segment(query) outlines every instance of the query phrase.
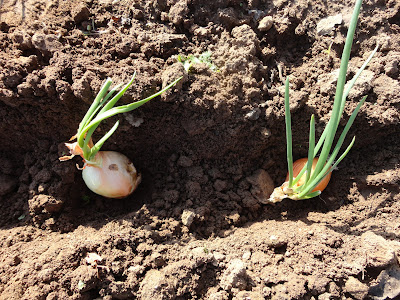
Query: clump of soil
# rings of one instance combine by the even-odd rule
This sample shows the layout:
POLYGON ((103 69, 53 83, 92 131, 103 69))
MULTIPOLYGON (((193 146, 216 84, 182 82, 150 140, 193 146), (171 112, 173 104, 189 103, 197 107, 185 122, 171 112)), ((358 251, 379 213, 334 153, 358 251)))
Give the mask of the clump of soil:
MULTIPOLYGON (((309 117, 315 114, 317 135, 321 133, 329 118, 340 59, 353 2, 291 1, 234 0, 210 1, 186 0, 150 1, 61 1, 37 0, 17 2, 5 0, 0 5, 0 115, 2 120, 0 153, 0 299, 287 299, 394 298, 400 294, 396 287, 399 269, 397 258, 400 252, 399 146, 400 86, 399 82, 400 6, 396 1, 364 1, 354 43, 348 78, 352 76, 379 42, 380 49, 349 96, 342 127, 363 95, 369 95, 348 136, 357 136, 354 147, 332 176, 331 182, 321 197, 303 201, 286 200, 275 205, 264 205, 261 201, 275 185, 281 185, 286 175, 286 151, 284 129, 283 79, 290 77, 295 159, 307 156, 309 117), (136 70, 137 79, 120 102, 128 103, 148 96, 182 75, 183 79, 172 90, 135 111, 119 116, 120 128, 102 148, 121 152, 130 157, 144 179, 136 192, 126 199, 112 200, 95 195, 87 189, 75 164, 81 161, 59 162, 58 157, 67 153, 63 143, 75 134, 78 125, 104 80, 110 76, 114 82, 127 82, 136 70), (214 70, 206 64, 195 64, 187 71, 177 56, 199 55, 210 50, 214 70)), ((100 126, 94 138, 101 137, 113 124, 111 119, 100 126)))

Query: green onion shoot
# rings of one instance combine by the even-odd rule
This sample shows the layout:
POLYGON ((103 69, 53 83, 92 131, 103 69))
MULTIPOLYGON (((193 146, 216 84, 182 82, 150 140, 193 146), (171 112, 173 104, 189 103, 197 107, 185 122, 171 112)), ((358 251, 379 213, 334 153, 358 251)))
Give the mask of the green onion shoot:
POLYGON ((335 145, 334 140, 344 109, 347 97, 351 89, 354 85, 357 79, 370 61, 377 50, 378 45, 374 50, 345 88, 348 65, 352 45, 359 14, 361 6, 362 0, 357 0, 355 6, 350 23, 342 56, 333 107, 331 117, 316 145, 315 142, 315 123, 314 116, 311 116, 309 136, 309 146, 308 157, 297 160, 293 164, 292 149, 292 143, 291 120, 289 104, 289 81, 287 77, 285 87, 285 110, 287 149, 288 174, 285 182, 279 187, 275 188, 268 201, 273 203, 281 201, 286 198, 294 200, 300 200, 312 198, 320 195, 327 185, 331 177, 331 173, 348 153, 355 142, 355 136, 339 158, 338 155, 346 136, 366 98, 365 95, 354 110, 335 145))
POLYGON ((116 103, 124 94, 132 84, 135 78, 136 71, 130 81, 120 90, 121 84, 117 85, 109 91, 113 81, 109 78, 106 80, 89 109, 80 123, 76 134, 69 140, 72 141, 76 139, 76 142, 65 144, 70 151, 71 155, 60 157, 59 160, 64 161, 71 159, 76 155, 82 156, 84 163, 83 168, 81 168, 84 181, 90 190, 98 194, 108 198, 124 198, 131 194, 137 187, 141 180, 141 176, 136 170, 131 161, 124 155, 118 152, 112 151, 99 151, 106 141, 116 130, 120 121, 115 122, 111 129, 100 139, 95 143, 93 143, 92 135, 102 121, 115 115, 131 111, 139 107, 154 98, 160 95, 175 85, 181 78, 177 79, 167 86, 158 92, 144 99, 125 105, 114 107, 116 103))

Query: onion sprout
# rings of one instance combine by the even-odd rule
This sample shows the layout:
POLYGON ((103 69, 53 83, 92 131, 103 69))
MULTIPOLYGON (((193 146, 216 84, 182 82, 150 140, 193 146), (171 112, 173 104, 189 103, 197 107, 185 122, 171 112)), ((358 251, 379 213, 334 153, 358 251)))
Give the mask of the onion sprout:
POLYGON ((76 142, 64 144, 69 148, 71 155, 60 157, 59 161, 65 161, 70 159, 79 154, 84 160, 83 173, 84 181, 91 190, 106 197, 113 198, 120 198, 125 197, 132 193, 140 181, 140 174, 137 174, 133 165, 127 157, 117 152, 109 151, 99 151, 108 138, 115 132, 119 125, 119 120, 112 127, 98 142, 94 144, 92 138, 93 133, 102 121, 117 114, 129 112, 139 107, 154 98, 162 94, 176 84, 183 77, 180 77, 158 92, 144 99, 125 105, 114 107, 117 102, 132 84, 135 78, 136 71, 130 81, 117 93, 122 84, 119 84, 109 91, 112 81, 110 78, 107 79, 80 123, 76 134, 69 141, 77 140, 76 142))
POLYGON ((331 117, 316 145, 315 144, 315 122, 314 115, 311 116, 309 138, 309 147, 307 164, 305 165, 297 176, 293 178, 292 134, 291 129, 291 120, 289 102, 289 78, 286 79, 285 88, 285 114, 286 128, 287 150, 287 158, 289 179, 279 187, 275 188, 268 201, 275 203, 287 198, 298 200, 308 199, 320 195, 321 191, 313 191, 316 186, 332 171, 349 152, 355 141, 355 136, 349 145, 335 162, 346 136, 367 96, 364 96, 351 115, 335 146, 333 147, 334 140, 344 109, 347 97, 351 89, 360 75, 377 51, 378 47, 377 45, 373 51, 349 83, 345 90, 346 77, 351 49, 362 1, 363 0, 357 0, 355 6, 350 23, 342 56, 333 107, 331 117), (306 173, 305 182, 299 186, 295 185, 302 177, 306 173), (311 170, 313 159, 318 158, 314 171, 311 170))

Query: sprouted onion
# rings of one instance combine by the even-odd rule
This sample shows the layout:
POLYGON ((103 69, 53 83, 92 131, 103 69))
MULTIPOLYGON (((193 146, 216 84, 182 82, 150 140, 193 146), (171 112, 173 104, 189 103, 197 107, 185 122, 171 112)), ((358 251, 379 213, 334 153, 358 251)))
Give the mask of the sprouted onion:
POLYGON ((347 134, 354 121, 358 112, 367 98, 364 96, 351 115, 338 140, 332 151, 331 150, 334 140, 344 109, 347 97, 351 89, 354 85, 357 79, 370 61, 377 50, 378 45, 374 50, 345 88, 346 78, 351 49, 362 0, 357 0, 355 6, 350 23, 342 56, 333 107, 331 117, 322 134, 317 144, 315 146, 315 124, 314 115, 312 115, 310 123, 309 142, 308 158, 302 159, 302 165, 300 168, 297 160, 293 165, 292 148, 292 143, 291 120, 289 102, 289 78, 286 79, 285 90, 285 113, 286 127, 287 149, 288 175, 286 181, 279 187, 275 188, 268 201, 275 203, 287 198, 294 200, 299 200, 308 199, 320 195, 322 191, 328 183, 332 172, 343 158, 347 155, 355 140, 355 136, 349 145, 336 161, 335 160, 339 152, 347 134))
POLYGON ((133 82, 136 74, 136 71, 131 80, 117 93, 116 92, 121 87, 121 83, 109 91, 112 81, 110 78, 106 80, 89 109, 80 123, 77 133, 69 141, 77 140, 76 142, 64 144, 68 147, 71 155, 60 157, 59 160, 64 161, 71 159, 76 155, 82 156, 84 163, 82 170, 82 174, 84 181, 90 190, 105 197, 112 198, 124 198, 131 194, 137 187, 141 180, 141 175, 138 174, 132 162, 124 155, 118 152, 112 151, 99 151, 104 143, 116 130, 119 124, 119 120, 95 145, 92 140, 92 135, 102 121, 117 114, 129 112, 137 108, 166 91, 176 84, 181 78, 179 78, 158 92, 142 100, 134 102, 130 104, 113 107, 116 103, 124 94, 133 82))

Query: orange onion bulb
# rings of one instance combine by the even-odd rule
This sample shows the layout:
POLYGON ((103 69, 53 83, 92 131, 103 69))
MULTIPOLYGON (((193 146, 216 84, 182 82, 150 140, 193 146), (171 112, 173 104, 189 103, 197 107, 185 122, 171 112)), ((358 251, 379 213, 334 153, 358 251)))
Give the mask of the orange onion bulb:
MULTIPOLYGON (((306 158, 302 158, 297 160, 293 163, 293 179, 296 177, 307 163, 308 159, 306 158)), ((329 182, 331 177, 331 172, 329 172, 325 178, 312 190, 312 192, 321 191, 321 192, 325 189, 329 182)), ((305 180, 306 180, 306 172, 305 172, 300 179, 295 185, 295 186, 299 186, 303 185, 305 180)), ((312 175, 315 169, 315 167, 318 161, 317 157, 313 159, 311 174, 312 175)), ((290 180, 289 179, 289 172, 286 177, 286 181, 290 180)))

